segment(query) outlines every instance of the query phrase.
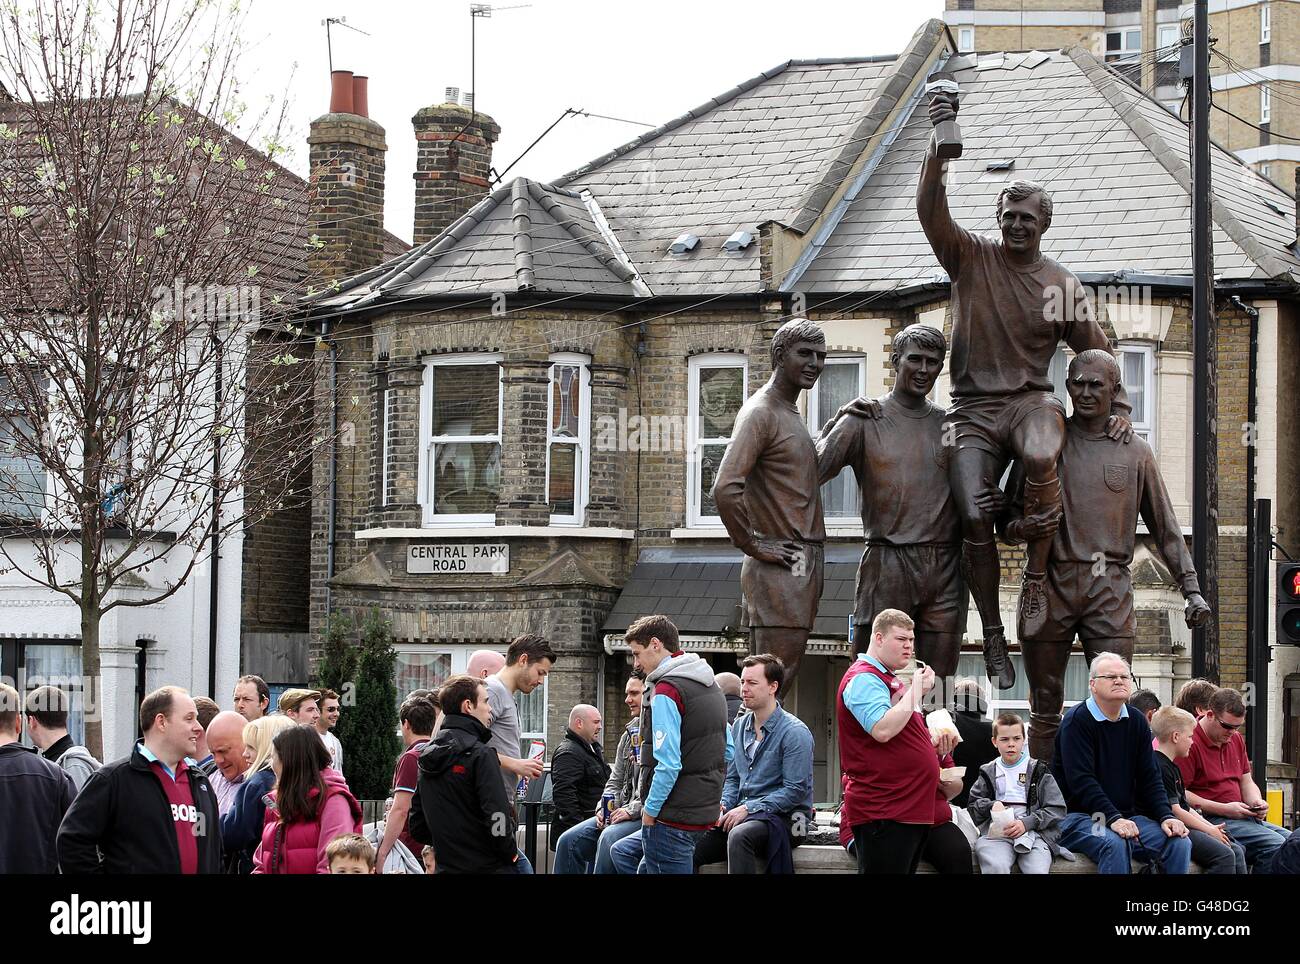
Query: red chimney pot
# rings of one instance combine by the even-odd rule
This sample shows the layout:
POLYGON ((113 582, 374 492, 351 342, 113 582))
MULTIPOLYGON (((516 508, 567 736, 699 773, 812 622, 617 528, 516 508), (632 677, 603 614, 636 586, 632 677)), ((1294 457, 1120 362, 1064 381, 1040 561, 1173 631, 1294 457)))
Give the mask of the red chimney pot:
POLYGON ((362 117, 368 117, 368 77, 364 75, 354 75, 353 80, 353 112, 362 117))
POLYGON ((330 113, 354 113, 354 79, 352 71, 342 70, 334 70, 331 74, 331 88, 330 113))

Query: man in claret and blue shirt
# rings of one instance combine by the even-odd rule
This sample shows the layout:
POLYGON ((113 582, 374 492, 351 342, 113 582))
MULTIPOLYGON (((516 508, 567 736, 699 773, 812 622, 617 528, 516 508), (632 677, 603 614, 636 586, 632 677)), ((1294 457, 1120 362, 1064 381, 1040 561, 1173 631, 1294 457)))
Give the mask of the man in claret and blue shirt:
POLYGON ((841 682, 836 702, 843 790, 840 839, 847 846, 851 838, 860 874, 914 874, 935 817, 935 801, 939 785, 939 756, 920 709, 922 699, 934 685, 934 671, 927 666, 914 672, 909 685, 895 675, 912 661, 915 622, 904 612, 886 608, 873 619, 869 646, 850 667, 841 682))
POLYGON ((691 874, 696 843, 717 823, 730 747, 726 701, 708 664, 698 656, 679 651, 677 627, 664 615, 641 617, 624 634, 634 657, 634 666, 647 674, 646 689, 653 695, 643 702, 641 727, 642 738, 640 783, 643 801, 641 830, 617 842, 610 853, 620 873, 691 874))

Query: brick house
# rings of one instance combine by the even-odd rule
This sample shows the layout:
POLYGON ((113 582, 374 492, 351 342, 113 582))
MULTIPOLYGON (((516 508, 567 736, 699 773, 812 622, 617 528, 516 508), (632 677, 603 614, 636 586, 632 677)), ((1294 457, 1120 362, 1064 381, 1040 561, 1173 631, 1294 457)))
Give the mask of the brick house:
MULTIPOLYGON (((523 629, 547 633, 562 655, 547 685, 524 710, 530 733, 556 743, 573 702, 600 704, 614 740, 630 661, 621 634, 635 616, 662 611, 676 619, 690 648, 727 670, 748 647, 739 625, 739 555, 728 542, 707 493, 739 404, 769 376, 768 339, 785 319, 801 313, 823 324, 831 352, 826 372, 805 405, 813 432, 846 399, 886 391, 891 336, 916 320, 949 327, 949 287, 916 222, 913 192, 930 125, 920 98, 925 77, 942 61, 960 79, 966 152, 949 173, 950 206, 961 223, 993 232, 995 195, 1010 177, 1040 180, 1054 193, 1055 217, 1043 249, 1097 288, 1097 309, 1120 354, 1138 428, 1153 442, 1183 522, 1190 534, 1190 200, 1185 126, 1085 50, 961 56, 942 22, 926 22, 900 56, 785 62, 548 185, 519 178, 489 191, 483 150, 496 134, 488 118, 448 107, 440 132, 421 127, 417 190, 458 199, 477 185, 483 199, 411 252, 345 280, 316 306, 337 357, 336 417, 350 426, 347 445, 317 463, 311 628, 318 643, 326 611, 382 608, 399 637, 399 689, 438 680, 479 647, 500 647, 523 629), (458 129, 475 151, 453 152, 458 129), (422 160, 438 149, 443 167, 422 160)), ((1290 499, 1300 466, 1294 394, 1299 344, 1295 199, 1216 148, 1216 271, 1219 276, 1220 590, 1223 681, 1241 684, 1246 670, 1244 531, 1247 493, 1276 499, 1277 540, 1295 549, 1299 507, 1290 499), (1239 445, 1240 425, 1250 422, 1252 448, 1239 445)), ((831 722, 834 689, 854 650, 846 635, 862 532, 851 473, 826 485, 828 579, 809 655, 789 704, 817 735, 818 800, 837 800, 838 761, 831 722)), ((1191 664, 1180 598, 1159 561, 1141 545, 1134 569, 1140 620, 1138 675, 1167 701, 1191 664)), ((1273 665, 1275 708, 1300 679, 1295 650, 1280 647, 1273 665)), ((1021 559, 1004 549, 1004 621, 1012 628, 1021 559)), ((978 621, 973 612, 961 673, 981 678, 978 621)), ((1068 679, 1067 700, 1087 695, 1081 652, 1068 679)), ((1297 753, 1274 715, 1274 757, 1297 753)), ((999 696, 1002 705, 1027 706, 1022 672, 1019 687, 999 696)), ((1052 368, 1061 391, 1067 355, 1062 347, 1052 368)))

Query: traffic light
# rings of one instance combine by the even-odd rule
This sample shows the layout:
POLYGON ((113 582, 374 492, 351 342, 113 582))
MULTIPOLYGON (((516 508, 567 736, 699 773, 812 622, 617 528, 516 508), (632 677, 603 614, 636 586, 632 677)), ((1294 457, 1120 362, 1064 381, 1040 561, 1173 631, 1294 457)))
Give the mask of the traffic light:
POLYGON ((1278 644, 1300 645, 1300 562, 1277 563, 1278 644))

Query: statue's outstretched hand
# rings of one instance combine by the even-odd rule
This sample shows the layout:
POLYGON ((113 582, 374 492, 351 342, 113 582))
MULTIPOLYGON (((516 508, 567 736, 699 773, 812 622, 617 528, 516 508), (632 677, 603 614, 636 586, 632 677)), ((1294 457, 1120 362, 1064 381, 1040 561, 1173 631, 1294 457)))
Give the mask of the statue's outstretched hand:
POLYGON ((870 419, 877 419, 882 417, 882 409, 878 400, 866 396, 860 396, 843 405, 825 424, 821 429, 820 436, 825 437, 838 422, 846 415, 854 415, 870 419))
POLYGON ((1056 505, 1041 513, 1025 517, 1022 521, 1021 534, 1028 541, 1036 541, 1054 536, 1059 526, 1063 511, 1061 505, 1056 505))
POLYGON ((1131 421, 1126 415, 1111 415, 1106 424, 1106 435, 1113 440, 1121 440, 1127 444, 1132 440, 1134 433, 1131 421))
POLYGON ((1186 597, 1185 614, 1185 620, 1187 625, 1192 628, 1199 627, 1207 621, 1211 614, 1211 609, 1200 593, 1191 593, 1186 597))
POLYGON ((985 479, 986 487, 975 493, 974 499, 977 505, 984 513, 995 517, 1001 514, 1005 506, 1005 497, 1002 491, 996 486, 988 483, 988 479, 985 479))

